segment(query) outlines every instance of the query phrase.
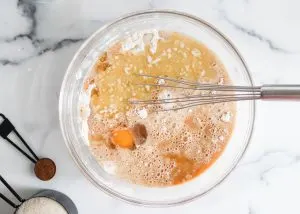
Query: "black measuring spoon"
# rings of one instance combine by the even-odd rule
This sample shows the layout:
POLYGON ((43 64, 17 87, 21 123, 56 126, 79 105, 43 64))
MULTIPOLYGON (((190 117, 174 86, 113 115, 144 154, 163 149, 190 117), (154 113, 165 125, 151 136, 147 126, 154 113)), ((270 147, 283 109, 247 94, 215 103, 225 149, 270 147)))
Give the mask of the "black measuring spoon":
POLYGON ((55 162, 48 158, 40 158, 36 155, 23 138, 15 128, 11 122, 6 118, 4 114, 0 113, 0 118, 4 119, 3 120, 0 124, 0 137, 1 137, 9 143, 23 155, 28 159, 35 165, 34 170, 36 176, 41 180, 45 181, 49 180, 53 178, 56 172, 56 167, 55 162), (31 156, 23 150, 14 142, 9 138, 10 133, 11 134, 15 134, 27 149, 30 152, 31 156))

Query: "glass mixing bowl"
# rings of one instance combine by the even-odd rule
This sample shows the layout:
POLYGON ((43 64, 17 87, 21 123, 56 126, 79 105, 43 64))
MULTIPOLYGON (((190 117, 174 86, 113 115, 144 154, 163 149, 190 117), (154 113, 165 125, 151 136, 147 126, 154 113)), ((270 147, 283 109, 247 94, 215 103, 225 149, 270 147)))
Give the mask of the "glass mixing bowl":
POLYGON ((183 184, 169 187, 153 188, 131 184, 107 173, 103 170, 94 158, 89 150, 83 127, 83 121, 79 110, 82 94, 82 89, 85 77, 91 69, 100 53, 104 51, 109 45, 123 38, 127 35, 140 30, 153 29, 181 32, 198 40, 213 50, 223 63, 232 80, 234 85, 239 85, 252 86, 252 82, 251 77, 243 59, 231 42, 222 34, 208 23, 194 16, 188 14, 172 11, 156 11, 139 12, 122 17, 113 22, 102 27, 88 39, 84 43, 78 50, 70 64, 65 75, 61 90, 59 107, 60 121, 63 136, 67 146, 74 160, 85 176, 99 189, 115 197, 138 205, 159 206, 167 206, 181 204, 202 196, 222 182, 238 163, 246 149, 251 136, 254 122, 255 109, 255 105, 254 101, 243 101, 237 103, 237 114, 235 128, 231 138, 226 148, 223 153, 212 166, 199 176, 192 180, 183 184))

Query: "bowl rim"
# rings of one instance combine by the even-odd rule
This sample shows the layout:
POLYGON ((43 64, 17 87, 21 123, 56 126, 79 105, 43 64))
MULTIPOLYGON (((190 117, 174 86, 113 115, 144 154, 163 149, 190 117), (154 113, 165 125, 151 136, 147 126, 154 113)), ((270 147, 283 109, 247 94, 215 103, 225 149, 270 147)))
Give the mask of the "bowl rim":
POLYGON ((86 39, 76 52, 73 57, 67 68, 62 82, 59 99, 59 117, 60 127, 62 134, 63 138, 68 149, 70 155, 84 176, 86 178, 94 185, 103 192, 111 196, 127 203, 139 206, 152 207, 165 207, 176 206, 181 205, 187 203, 204 196, 220 185, 228 176, 235 168, 243 157, 248 148, 249 144, 252 139, 256 115, 256 107, 254 99, 251 106, 252 108, 252 117, 250 123, 249 129, 246 138, 247 143, 246 143, 244 148, 237 160, 232 164, 231 168, 224 173, 223 177, 212 186, 202 193, 196 194, 190 197, 179 200, 175 200, 167 202, 138 200, 139 199, 132 198, 117 192, 108 187, 104 184, 100 184, 91 177, 87 169, 81 165, 82 161, 80 159, 77 155, 76 151, 72 147, 67 139, 66 133, 64 128, 63 115, 63 95, 65 86, 67 81, 67 77, 71 70, 73 65, 77 58, 89 43, 91 41, 102 31, 126 19, 141 15, 150 14, 165 14, 181 16, 191 19, 204 25, 209 28, 221 37, 224 41, 234 52, 241 61, 251 85, 253 85, 253 80, 245 61, 241 54, 232 42, 221 32, 213 25, 202 19, 194 15, 184 12, 174 10, 162 9, 153 9, 149 10, 143 10, 130 13, 121 16, 105 24, 96 31, 88 38, 86 39))

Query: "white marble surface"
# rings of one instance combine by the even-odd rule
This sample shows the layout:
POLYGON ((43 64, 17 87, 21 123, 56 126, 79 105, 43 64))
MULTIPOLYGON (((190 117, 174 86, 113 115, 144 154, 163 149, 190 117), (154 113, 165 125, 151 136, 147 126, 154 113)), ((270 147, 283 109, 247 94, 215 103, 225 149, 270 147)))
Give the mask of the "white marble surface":
MULTIPOLYGON (((154 209, 132 206, 109 197, 92 186, 81 174, 70 157, 63 141, 58 122, 58 96, 62 79, 66 68, 75 51, 84 40, 105 22, 128 12, 153 8, 165 8, 188 12, 204 19, 213 24, 229 37, 238 48, 248 64, 256 84, 267 83, 300 83, 300 15, 299 11, 300 5, 299 0, 186 0, 182 1, 168 0, 108 0, 0 0, 0 112, 5 113, 25 137, 39 155, 52 157, 58 165, 57 177, 49 182, 40 182, 32 174, 30 163, 0 138, 0 172, 25 198, 40 188, 53 188, 68 194, 77 204, 80 214, 99 213, 194 213, 217 214, 221 213, 242 214, 288 213, 293 214, 300 213, 299 200, 300 182, 300 103, 274 103, 258 102, 255 129, 251 144, 243 159, 238 166, 222 185, 211 192, 205 197, 180 207, 159 209, 154 209)), ((12 213, 11 209, 1 201, 0 206, 0 214, 12 213)), ((8 194, 1 184, 0 191, 8 194)))

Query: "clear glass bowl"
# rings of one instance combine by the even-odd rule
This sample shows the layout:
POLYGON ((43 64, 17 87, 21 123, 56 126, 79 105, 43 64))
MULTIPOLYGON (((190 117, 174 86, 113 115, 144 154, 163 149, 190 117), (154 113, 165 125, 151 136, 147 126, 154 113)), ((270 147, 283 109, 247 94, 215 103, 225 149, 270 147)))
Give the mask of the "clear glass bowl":
POLYGON ((104 171, 96 161, 89 150, 82 127, 82 119, 79 112, 80 100, 82 93, 81 91, 85 77, 92 67, 99 54, 105 50, 107 46, 131 33, 136 31, 155 28, 160 30, 180 32, 195 38, 206 45, 217 54, 226 68, 234 84, 239 85, 252 86, 252 82, 251 77, 243 59, 236 49, 228 39, 211 25, 204 21, 188 14, 172 11, 156 11, 146 11, 130 14, 104 26, 97 31, 82 45, 75 55, 69 66, 65 75, 61 90, 59 108, 61 129, 67 146, 74 160, 85 176, 99 189, 115 197, 138 205, 153 206, 168 206, 185 203, 203 195, 221 183, 237 164, 245 151, 249 142, 252 132, 254 122, 255 110, 255 105, 254 101, 243 101, 237 103, 237 114, 234 132, 224 152, 211 167, 198 177, 190 181, 183 184, 170 187, 158 188, 153 188, 131 184, 108 174, 104 171))

